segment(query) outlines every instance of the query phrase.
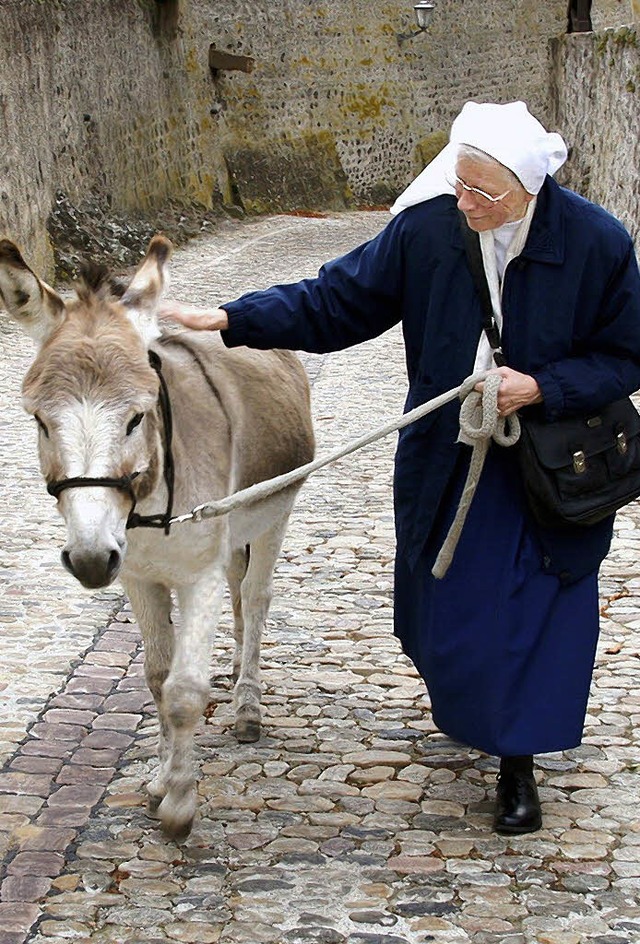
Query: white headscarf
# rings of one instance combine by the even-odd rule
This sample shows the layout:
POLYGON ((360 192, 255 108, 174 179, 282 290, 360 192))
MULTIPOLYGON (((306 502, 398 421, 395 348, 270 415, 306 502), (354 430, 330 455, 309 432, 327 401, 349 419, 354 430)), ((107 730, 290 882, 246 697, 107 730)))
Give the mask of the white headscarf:
POLYGON ((448 180, 454 175, 459 145, 468 145, 484 152, 511 170, 530 194, 538 194, 547 174, 553 175, 567 159, 567 146, 559 134, 547 132, 541 123, 531 115, 525 103, 519 101, 505 104, 467 102, 452 125, 449 143, 400 196, 391 208, 391 213, 396 214, 408 207, 442 194, 455 194, 448 180))

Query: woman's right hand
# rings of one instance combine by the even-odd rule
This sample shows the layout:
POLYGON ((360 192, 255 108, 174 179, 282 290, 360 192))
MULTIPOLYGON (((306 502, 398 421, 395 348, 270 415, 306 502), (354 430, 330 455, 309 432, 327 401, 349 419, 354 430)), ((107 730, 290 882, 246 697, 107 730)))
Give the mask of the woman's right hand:
MULTIPOLYGON (((507 417, 518 411, 522 407, 542 402, 542 395, 537 382, 532 376, 524 374, 506 366, 502 366, 489 371, 488 374, 497 374, 502 378, 497 397, 497 409, 500 416, 507 417)), ((479 382, 474 389, 481 393, 484 388, 484 382, 479 382)))
POLYGON ((223 330, 228 328, 228 319, 226 311, 220 308, 216 309, 209 309, 193 305, 183 304, 173 300, 163 300, 158 307, 157 312, 160 317, 168 317, 180 323, 186 327, 196 330, 223 330))

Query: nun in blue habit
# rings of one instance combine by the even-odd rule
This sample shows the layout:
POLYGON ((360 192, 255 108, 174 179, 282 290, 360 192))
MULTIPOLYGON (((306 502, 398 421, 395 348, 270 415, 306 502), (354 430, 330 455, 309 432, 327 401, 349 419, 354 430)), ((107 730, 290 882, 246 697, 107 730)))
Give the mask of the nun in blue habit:
MULTIPOLYGON (((562 137, 546 131, 521 101, 503 105, 467 103, 451 128, 450 143, 396 201, 391 221, 377 237, 323 266, 317 277, 248 294, 211 312, 167 302, 165 311, 191 328, 221 330, 224 344, 328 352, 363 342, 402 321, 408 380, 407 411, 456 386, 475 371, 493 368, 491 350, 483 331, 481 306, 464 250, 458 212, 480 236, 482 255, 507 367, 499 367, 498 410, 502 416, 534 409, 550 421, 604 406, 640 388, 640 278, 632 242, 624 227, 604 210, 558 185, 552 177, 568 156, 562 137)), ((401 431, 395 462, 394 499, 396 522, 395 633, 427 684, 436 726, 456 740, 500 757, 494 826, 499 833, 530 833, 542 825, 532 755, 572 748, 580 744, 598 635, 598 569, 609 548, 614 517, 593 526, 556 531, 539 527, 529 515, 513 450, 492 445, 452 563, 445 577, 438 581, 430 572, 454 515, 468 469, 470 447, 459 440, 459 404, 451 403, 401 431)))

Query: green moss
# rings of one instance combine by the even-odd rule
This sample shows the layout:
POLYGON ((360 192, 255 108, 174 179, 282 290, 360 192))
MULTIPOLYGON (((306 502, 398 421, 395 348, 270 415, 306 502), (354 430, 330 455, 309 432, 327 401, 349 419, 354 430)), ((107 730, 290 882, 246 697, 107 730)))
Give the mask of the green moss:
POLYGON ((320 131, 293 136, 285 135, 277 139, 267 138, 258 140, 238 135, 234 143, 225 149, 225 161, 229 171, 232 195, 235 202, 250 214, 273 212, 330 210, 344 209, 353 204, 353 197, 337 153, 334 136, 330 132, 320 131))
POLYGON ((636 31, 633 27, 625 26, 615 31, 611 30, 607 30, 597 36, 595 46, 595 52, 598 57, 603 58, 609 47, 610 40, 613 48, 608 51, 621 50, 628 47, 633 48, 638 48, 638 36, 636 31))
POLYGON ((621 28, 613 34, 612 39, 613 42, 617 47, 622 48, 629 46, 636 49, 638 45, 638 40, 636 30, 631 27, 626 26, 621 28))
POLYGON ((379 119, 383 116, 386 106, 390 103, 383 88, 373 93, 366 93, 364 85, 360 83, 356 86, 357 92, 348 92, 345 96, 344 104, 345 110, 351 114, 355 115, 362 120, 379 119))
POLYGON ((202 71, 202 67, 199 60, 197 51, 192 48, 187 51, 184 61, 184 67, 187 72, 198 76, 202 71))
POLYGON ((444 131, 435 131, 419 141, 416 145, 414 154, 416 165, 420 168, 424 167, 436 157, 448 142, 448 134, 444 131))
POLYGON ((636 86, 635 82, 631 79, 630 78, 627 82, 625 87, 627 92, 634 93, 636 92, 636 86))

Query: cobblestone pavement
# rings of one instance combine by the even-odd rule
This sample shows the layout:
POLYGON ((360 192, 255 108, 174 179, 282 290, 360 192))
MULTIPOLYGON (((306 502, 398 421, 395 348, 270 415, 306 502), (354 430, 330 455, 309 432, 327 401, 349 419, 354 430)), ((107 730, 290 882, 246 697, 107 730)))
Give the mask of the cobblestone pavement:
MULTIPOLYGON (((584 743, 578 750, 538 759, 545 829, 529 837, 503 838, 490 832, 496 760, 463 748, 434 730, 424 687, 392 636, 391 440, 350 457, 307 481, 294 512, 275 581, 275 595, 263 649, 265 734, 256 745, 236 744, 231 732, 231 620, 226 608, 212 658, 212 701, 197 733, 200 807, 193 833, 183 845, 167 842, 145 810, 144 784, 152 771, 157 723, 143 680, 141 642, 131 613, 118 588, 92 596, 80 590, 57 563, 62 529, 37 475, 34 434, 19 408, 19 383, 29 356, 16 331, 3 325, 0 423, 3 429, 0 583, 0 621, 3 630, 0 801, 0 944, 68 942, 223 942, 227 944, 420 944, 424 942, 491 944, 620 944, 640 941, 640 838, 637 722, 640 718, 639 507, 619 515, 615 543, 601 580, 603 627, 584 743)), ((384 214, 347 214, 322 220, 282 217, 227 226, 175 255, 172 294, 196 301, 220 301, 252 287, 313 274, 320 263, 375 233, 385 221, 384 214)), ((367 345, 324 358, 304 358, 314 382, 314 411, 320 454, 399 413, 404 393, 402 341, 397 329, 367 345)))

